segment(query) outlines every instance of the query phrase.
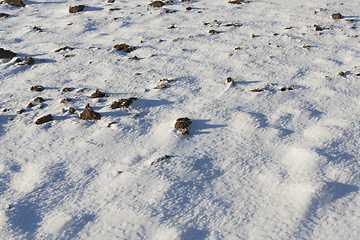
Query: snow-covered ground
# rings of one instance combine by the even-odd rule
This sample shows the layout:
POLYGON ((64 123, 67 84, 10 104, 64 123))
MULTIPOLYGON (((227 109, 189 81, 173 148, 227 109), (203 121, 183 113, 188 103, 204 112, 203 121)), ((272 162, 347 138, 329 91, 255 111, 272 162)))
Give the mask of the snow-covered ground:
POLYGON ((193 0, 189 2, 174 0, 161 8, 152 8, 147 0, 117 0, 113 3, 91 0, 27 1, 24 8, 2 2, 0 12, 11 16, 0 19, 0 47, 18 54, 15 58, 0 59, 0 239, 180 239, 357 239, 360 235, 360 74, 360 4, 358 0, 335 1, 319 0, 254 0, 241 4, 231 4, 226 0, 193 0), (190 135, 180 135, 173 126, 179 117, 191 118, 190 135), (101 120, 84 120, 79 117, 87 103, 102 116, 101 120), (135 97, 129 108, 110 109, 112 101, 135 97), (114 46, 124 43, 137 48, 129 53, 116 50, 114 46), (53 120, 44 124, 35 124, 36 119, 51 113, 53 120), (82 12, 69 14, 69 6, 86 5, 82 12), (108 98, 91 98, 96 89, 108 94, 108 98), (23 62, 26 56, 32 58, 36 63, 15 62, 17 57, 23 62), (31 86, 44 86, 43 92, 30 91, 31 86), (341 13, 343 19, 332 19, 332 13, 341 13), (44 103, 34 102, 35 97, 43 97, 44 103), (163 83, 167 88, 153 89, 163 83), (70 92, 61 91, 64 87, 72 88, 70 92), (233 84, 226 82, 229 77, 235 80, 233 84), (77 111, 71 114, 68 107, 72 107, 77 111))

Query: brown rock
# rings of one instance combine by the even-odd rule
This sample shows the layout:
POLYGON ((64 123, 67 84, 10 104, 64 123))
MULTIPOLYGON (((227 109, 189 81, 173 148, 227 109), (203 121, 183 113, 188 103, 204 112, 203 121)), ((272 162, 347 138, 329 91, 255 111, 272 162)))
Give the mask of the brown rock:
POLYGON ((101 117, 100 113, 95 112, 91 109, 87 108, 86 109, 85 108, 81 114, 80 113, 80 118, 87 120, 100 120, 101 118, 101 117))
POLYGON ((191 0, 181 0, 181 2, 191 2, 191 0))
POLYGON ((105 92, 100 92, 97 88, 96 91, 92 94, 91 95, 92 98, 98 98, 109 97, 107 93, 105 92))
POLYGON ((76 6, 69 6, 69 12, 72 13, 77 13, 83 11, 83 10, 85 7, 85 5, 78 5, 76 6))
POLYGON ((32 103, 29 103, 27 106, 27 108, 30 108, 34 106, 32 103))
POLYGON ((189 135, 190 134, 188 129, 179 129, 178 132, 179 134, 184 135, 189 135))
POLYGON ((343 76, 345 76, 345 73, 342 71, 338 73, 338 75, 343 76))
POLYGON ((229 1, 228 3, 233 4, 242 4, 241 0, 237 0, 233 1, 229 1))
POLYGON ((153 89, 163 89, 168 87, 166 85, 162 83, 163 84, 160 84, 153 89))
POLYGON ((73 89, 66 87, 61 90, 64 92, 71 92, 73 89))
POLYGON ((117 50, 122 51, 129 53, 136 49, 137 48, 128 45, 124 43, 122 44, 116 45, 113 47, 117 50))
POLYGON ((108 0, 108 3, 114 3, 116 1, 114 0, 108 0))
POLYGON ((219 34, 221 32, 214 30, 209 30, 209 33, 215 34, 219 34))
POLYGON ((333 19, 341 19, 344 17, 339 13, 333 13, 332 16, 333 19))
POLYGON ((9 50, 5 50, 2 48, 0 48, 0 58, 12 58, 16 56, 16 53, 13 52, 9 50))
POLYGON ((72 100, 69 98, 65 98, 61 100, 60 103, 64 103, 64 104, 69 102, 70 101, 72 100))
POLYGON ((25 7, 26 5, 20 0, 5 0, 5 2, 12 5, 21 7, 25 7))
POLYGON ((37 97, 32 101, 37 102, 44 102, 44 99, 41 97, 37 97))
POLYGON ((233 78, 229 77, 227 79, 227 83, 233 84, 234 82, 233 78))
POLYGON ((17 111, 20 115, 22 113, 25 112, 25 109, 21 109, 17 111))
POLYGON ((134 100, 138 99, 136 98, 131 98, 133 97, 126 99, 119 99, 118 101, 114 101, 111 105, 110 108, 114 109, 119 108, 128 108, 133 101, 134 100))
POLYGON ((49 122, 53 120, 53 118, 51 114, 47 114, 49 115, 46 115, 38 119, 37 119, 35 123, 38 124, 43 124, 47 122, 49 122))
POLYGON ((179 118, 177 119, 175 124, 174 127, 178 129, 185 129, 190 126, 190 125, 192 122, 189 118, 185 117, 183 118, 179 118))
POLYGON ((250 91, 255 92, 263 92, 264 90, 265 89, 261 89, 257 88, 258 89, 253 89, 250 91))
POLYGON ((29 89, 32 91, 40 92, 44 90, 44 87, 40 85, 36 85, 38 86, 33 86, 29 89))
POLYGON ((55 52, 59 52, 65 50, 73 50, 73 48, 66 46, 61 48, 60 48, 56 50, 55 51, 55 52))
POLYGON ((9 15, 5 13, 0 13, 0 18, 6 18, 10 16, 11 15, 9 15))
POLYGON ((32 58, 30 57, 26 57, 25 55, 25 62, 30 65, 34 64, 35 62, 36 61, 32 58))
POLYGON ((75 113, 76 111, 73 107, 69 107, 69 112, 71 113, 75 113))
POLYGON ((155 7, 162 7, 166 4, 160 1, 155 1, 150 3, 149 2, 148 6, 155 7))

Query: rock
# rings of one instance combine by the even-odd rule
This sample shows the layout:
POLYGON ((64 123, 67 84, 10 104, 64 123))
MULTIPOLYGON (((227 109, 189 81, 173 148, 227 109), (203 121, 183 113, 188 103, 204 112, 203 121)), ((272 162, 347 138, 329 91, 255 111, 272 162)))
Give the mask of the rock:
POLYGON ((66 87, 61 90, 64 92, 71 92, 73 89, 66 87))
POLYGON ((219 34, 221 32, 214 30, 209 30, 209 33, 215 34, 219 34))
POLYGON ((192 7, 187 7, 186 9, 187 11, 192 10, 192 7))
POLYGON ((66 46, 61 48, 60 48, 56 50, 55 51, 55 52, 59 52, 65 50, 73 50, 73 48, 66 46))
POLYGON ((128 45, 124 43, 122 44, 116 45, 113 47, 117 50, 122 51, 129 53, 136 49, 137 48, 128 45))
POLYGON ((38 119, 37 119, 35 123, 38 124, 43 124, 47 122, 49 122, 53 120, 53 118, 51 114, 47 114, 49 115, 46 115, 38 119))
POLYGON ((21 109, 17 111, 20 115, 22 113, 25 112, 25 109, 21 109))
POLYGON ((31 103, 30 102, 27 106, 27 108, 32 108, 34 105, 31 103))
POLYGON ((338 75, 343 76, 345 76, 345 73, 342 71, 338 73, 338 75))
POLYGON ((250 91, 255 92, 263 92, 264 90, 265 89, 261 89, 257 88, 258 89, 253 89, 250 91))
POLYGON ((69 112, 71 113, 75 113, 76 111, 73 107, 69 107, 69 112))
POLYGON ((72 100, 69 98, 65 98, 61 100, 60 103, 64 103, 64 104, 69 102, 72 100))
POLYGON ((150 3, 149 2, 148 6, 155 7, 162 7, 166 4, 160 1, 155 1, 150 3))
POLYGON ((39 32, 42 32, 42 29, 36 26, 35 26, 30 29, 35 30, 39 32))
POLYGON ((189 118, 185 117, 181 118, 179 118, 177 119, 175 124, 174 127, 178 129, 185 129, 189 127, 192 122, 189 118))
POLYGON ((109 97, 107 93, 105 92, 100 92, 97 88, 96 91, 92 94, 91 95, 92 98, 98 98, 109 97))
POLYGON ((242 4, 241 0, 237 0, 233 1, 229 1, 228 3, 233 4, 242 4))
POLYGON ((41 92, 44 90, 44 87, 40 85, 36 85, 38 86, 33 86, 29 89, 32 91, 41 92))
POLYGON ((36 61, 32 58, 30 57, 26 57, 25 55, 25 62, 30 65, 34 64, 35 62, 36 61))
POLYGON ((86 109, 85 108, 81 114, 80 113, 80 118, 84 119, 85 120, 100 120, 101 118, 101 117, 100 113, 95 112, 90 108, 91 109, 87 108, 86 109))
POLYGON ((116 1, 114 0, 108 0, 108 3, 114 3, 116 1))
POLYGON ((0 18, 6 18, 10 16, 11 15, 9 15, 5 13, 0 13, 0 18))
POLYGON ((229 77, 227 79, 227 83, 233 84, 234 82, 233 78, 229 77))
POLYGON ((138 99, 136 98, 131 98, 133 97, 126 99, 119 99, 118 101, 114 101, 111 105, 110 108, 114 109, 119 108, 128 108, 133 101, 134 100, 138 99))
POLYGON ((191 0, 181 0, 181 2, 191 2, 191 0))
POLYGON ((5 2, 11 5, 22 7, 23 7, 27 6, 21 1, 23 0, 5 0, 5 2))
POLYGON ((169 159, 171 157, 167 155, 163 155, 165 156, 159 158, 156 160, 152 162, 151 161, 151 165, 159 164, 160 163, 164 162, 164 161, 169 159))
POLYGON ((0 58, 12 58, 16 56, 16 53, 13 52, 9 50, 5 50, 2 48, 0 48, 0 58))
POLYGON ((162 83, 160 84, 153 89, 163 89, 168 87, 164 84, 162 83))
POLYGON ((85 5, 78 5, 76 6, 69 6, 69 12, 72 13, 77 13, 83 11, 83 10, 85 7, 85 5))
POLYGON ((344 17, 339 13, 333 13, 332 16, 333 19, 341 19, 344 17))
POLYGON ((37 97, 32 101, 37 102, 44 102, 44 99, 41 97, 37 97))
POLYGON ((189 135, 190 134, 188 129, 179 129, 177 132, 178 134, 183 135, 189 135))

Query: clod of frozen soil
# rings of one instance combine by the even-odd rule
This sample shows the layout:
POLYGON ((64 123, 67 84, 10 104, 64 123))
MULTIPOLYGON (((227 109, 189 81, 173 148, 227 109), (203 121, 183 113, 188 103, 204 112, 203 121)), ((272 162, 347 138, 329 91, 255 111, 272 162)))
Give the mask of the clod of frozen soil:
POLYGON ((250 91, 255 92, 263 92, 264 90, 265 89, 261 89, 257 88, 258 89, 253 89, 250 91))
POLYGON ((21 1, 23 0, 5 0, 6 3, 16 6, 23 7, 27 6, 21 1))
POLYGON ((77 13, 83 11, 83 10, 85 7, 85 5, 78 5, 76 6, 69 6, 69 12, 72 13, 77 13))
POLYGON ((228 3, 233 4, 242 4, 241 0, 237 0, 233 1, 229 1, 228 3))
POLYGON ((73 50, 73 48, 66 46, 61 48, 60 48, 56 50, 55 51, 55 52, 59 52, 65 50, 73 50))
POLYGON ((37 102, 44 102, 44 99, 41 97, 37 97, 32 101, 37 102))
POLYGON ((234 79, 230 77, 227 78, 227 83, 233 84, 234 83, 234 79))
POLYGON ((25 62, 30 65, 34 64, 35 62, 36 61, 32 58, 30 57, 26 57, 25 55, 25 62))
POLYGON ((98 98, 109 97, 107 93, 105 92, 100 92, 97 88, 96 91, 92 94, 91 95, 92 98, 98 98))
POLYGON ((133 101, 137 99, 138 98, 136 98, 130 97, 132 98, 124 99, 119 99, 118 101, 114 101, 111 105, 110 108, 114 109, 119 108, 128 108, 133 101))
POLYGON ((69 112, 71 113, 75 113, 76 110, 72 107, 69 107, 69 112))
POLYGON ((29 89, 32 91, 41 92, 44 90, 44 87, 40 85, 36 85, 38 86, 33 86, 29 89))
POLYGON ((43 124, 47 122, 49 122, 53 120, 53 118, 51 114, 47 114, 49 115, 46 115, 38 119, 37 119, 35 123, 38 124, 43 124))
POLYGON ((175 124, 174 127, 178 129, 185 129, 190 126, 190 125, 192 122, 189 118, 185 117, 181 118, 179 118, 177 119, 175 124))
POLYGON ((64 92, 70 92, 74 89, 66 87, 61 90, 64 92))
POLYGON ((113 47, 117 50, 122 51, 129 53, 136 49, 137 48, 128 45, 124 43, 122 44, 116 45, 113 47))
POLYGON ((155 1, 150 3, 149 2, 148 6, 155 7, 162 7, 166 4, 160 1, 155 1))
POLYGON ((80 113, 80 118, 81 118, 85 120, 100 120, 101 118, 101 117, 100 113, 98 113, 94 111, 90 108, 86 108, 86 110, 85 108, 81 114, 80 113))
POLYGON ((13 52, 9 50, 6 50, 2 48, 0 48, 0 58, 12 58, 16 56, 16 53, 13 52))
POLYGON ((5 13, 0 13, 0 18, 6 18, 10 16, 11 15, 9 15, 5 13))
POLYGON ((339 13, 333 13, 332 16, 333 19, 341 19, 344 17, 339 13))
POLYGON ((167 155, 163 155, 165 156, 161 157, 156 160, 152 162, 151 161, 151 165, 153 165, 161 163, 166 160, 170 158, 171 157, 167 155))

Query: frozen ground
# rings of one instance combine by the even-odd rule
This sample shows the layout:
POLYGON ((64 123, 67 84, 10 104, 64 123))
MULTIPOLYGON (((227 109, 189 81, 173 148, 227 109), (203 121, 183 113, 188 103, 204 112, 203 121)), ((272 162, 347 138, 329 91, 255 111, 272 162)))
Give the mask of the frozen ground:
POLYGON ((193 0, 189 2, 174 1, 161 8, 148 7, 148 0, 82 1, 28 1, 25 7, 17 7, 4 3, 0 5, 0 13, 8 13, 9 17, 0 19, 0 47, 15 52, 22 61, 26 56, 35 59, 35 64, 17 63, 10 59, 0 59, 0 109, 7 109, 0 112, 0 239, 184 239, 357 239, 360 234, 360 154, 359 149, 360 129, 360 57, 360 5, 358 0, 335 1, 317 0, 255 0, 240 5, 230 4, 225 0, 193 0), (173 125, 179 117, 191 118, 190 135, 178 135, 173 125), (83 120, 78 117, 87 103, 102 116, 101 120, 83 120), (138 97, 128 109, 112 109, 108 106, 116 99, 138 97), (130 53, 115 50, 113 46, 124 43, 137 48, 130 53), (48 114, 53 115, 53 121, 40 125, 35 124, 36 119, 48 114), (86 5, 82 13, 69 13, 69 5, 86 5), (109 98, 90 98, 95 89, 108 93, 109 98), (164 89, 154 89, 164 77, 169 80, 164 89), (29 91, 35 85, 44 85, 44 92, 29 91), (332 13, 342 13, 343 19, 332 18, 332 13), (45 98, 43 103, 32 102, 35 97, 45 98), (66 45, 74 49, 55 52, 66 45), (63 87, 74 88, 72 92, 62 92, 63 87), (59 103, 63 98, 71 98, 68 103, 59 103), (234 85, 227 83, 227 77, 233 78, 234 85), (73 114, 68 111, 70 106, 77 111, 73 114), (323 31, 314 31, 317 24, 323 31), (26 108, 31 101, 35 107, 26 108), (43 30, 31 29, 35 26, 43 30))

